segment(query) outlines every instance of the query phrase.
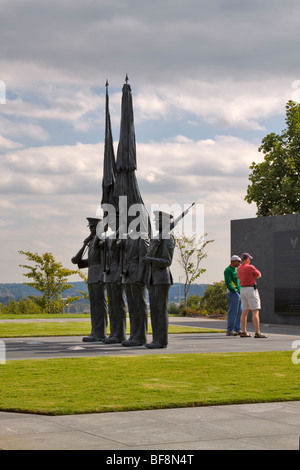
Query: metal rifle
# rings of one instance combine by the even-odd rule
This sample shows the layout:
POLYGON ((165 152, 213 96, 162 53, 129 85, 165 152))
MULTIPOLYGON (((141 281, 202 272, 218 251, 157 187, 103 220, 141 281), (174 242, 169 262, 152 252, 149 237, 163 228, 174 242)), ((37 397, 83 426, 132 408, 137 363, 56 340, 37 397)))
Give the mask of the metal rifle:
POLYGON ((178 223, 189 211, 194 205, 196 203, 193 203, 189 208, 184 211, 173 221, 163 229, 161 230, 157 236, 158 237, 154 237, 152 245, 148 252, 146 256, 146 258, 150 257, 149 258, 154 256, 159 246, 162 239, 166 238, 169 233, 178 223))

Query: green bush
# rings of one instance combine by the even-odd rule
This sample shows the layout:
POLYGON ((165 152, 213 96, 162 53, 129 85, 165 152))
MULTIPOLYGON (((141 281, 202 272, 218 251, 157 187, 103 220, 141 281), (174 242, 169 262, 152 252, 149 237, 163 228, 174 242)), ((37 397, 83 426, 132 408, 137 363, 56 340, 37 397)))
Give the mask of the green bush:
POLYGON ((197 296, 192 296, 188 297, 187 302, 187 308, 185 308, 184 301, 182 301, 179 305, 174 302, 169 302, 168 307, 168 314, 171 315, 187 316, 191 317, 194 315, 206 313, 200 306, 200 302, 201 298, 199 295, 195 295, 197 296))
POLYGON ((224 281, 219 281, 221 282, 216 282, 208 286, 205 291, 203 296, 200 302, 200 308, 204 309, 210 314, 226 314, 228 307, 228 303, 226 295, 226 286, 224 281))
POLYGON ((187 298, 187 309, 193 311, 197 311, 201 310, 200 304, 201 300, 202 297, 198 294, 194 295, 192 295, 187 298))
POLYGON ((180 313, 180 309, 179 305, 174 302, 169 302, 168 305, 168 314, 171 315, 178 315, 180 313))
POLYGON ((46 313, 44 310, 33 301, 27 298, 28 299, 20 299, 17 303, 17 301, 12 300, 6 305, 0 304, 0 314, 14 314, 18 315, 33 314, 41 314, 46 313))

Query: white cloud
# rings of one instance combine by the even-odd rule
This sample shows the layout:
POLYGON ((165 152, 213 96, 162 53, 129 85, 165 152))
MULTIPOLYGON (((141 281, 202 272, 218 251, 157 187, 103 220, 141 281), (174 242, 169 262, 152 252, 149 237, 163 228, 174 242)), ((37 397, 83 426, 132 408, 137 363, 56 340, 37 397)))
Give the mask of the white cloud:
POLYGON ((261 156, 257 151, 257 146, 244 140, 231 136, 218 136, 215 140, 211 139, 194 142, 189 139, 180 138, 173 142, 139 144, 137 148, 138 154, 138 177, 149 182, 146 188, 153 193, 155 187, 159 187, 160 194, 179 194, 182 198, 184 194, 198 194, 198 198, 204 202, 208 194, 212 191, 218 192, 223 185, 233 184, 240 185, 241 179, 246 180, 249 173, 249 166, 255 160, 261 160, 261 156))
POLYGON ((134 101, 137 120, 160 119, 181 117, 188 113, 196 118, 200 118, 210 124, 223 128, 231 128, 254 130, 261 130, 265 128, 258 122, 273 115, 281 114, 286 102, 292 98, 292 82, 286 79, 279 78, 267 80, 241 81, 230 79, 209 81, 193 80, 187 79, 180 83, 150 89, 142 87, 134 101))
MULTIPOLYGON (((8 119, 1 115, 0 120, 0 130, 1 134, 11 137, 16 137, 21 140, 29 137, 40 142, 45 141, 49 139, 49 135, 47 131, 40 125, 35 123, 30 122, 31 120, 30 118, 28 123, 22 120, 24 119, 18 120, 13 116, 13 120, 8 119)), ((23 146, 22 143, 10 144, 10 148, 23 146)), ((5 108, 6 104, 2 109, 5 108)), ((1 137, 4 138, 4 136, 1 137)))
POLYGON ((2 55, 4 79, 9 86, 11 80, 23 85, 34 80, 48 82, 64 81, 98 85, 103 83, 108 76, 117 84, 126 72, 132 73, 136 83, 152 83, 156 85, 175 83, 186 77, 219 80, 232 77, 249 80, 270 77, 283 73, 291 75, 295 73, 295 60, 297 56, 299 3, 295 0, 284 2, 279 0, 251 1, 247 6, 245 2, 215 0, 210 3, 198 0, 141 2, 136 0, 118 1, 92 0, 83 4, 77 0, 70 2, 45 1, 41 3, 31 0, 25 3, 18 0, 2 1, 2 33, 1 42, 6 45, 2 55))
MULTIPOLYGON (((85 217, 95 215, 101 196, 103 144, 87 145, 78 143, 72 146, 48 146, 17 150, 6 155, 6 162, 2 167, 4 192, 11 195, 11 202, 6 203, 6 219, 15 225, 7 226, 2 235, 19 249, 34 249, 39 250, 44 247, 57 253, 67 266, 73 251, 78 250, 86 234, 85 217)), ((148 208, 153 204, 171 204, 178 203, 181 207, 190 203, 204 204, 205 216, 205 229, 218 245, 222 242, 218 234, 223 223, 222 237, 229 245, 228 220, 233 216, 244 215, 244 211, 250 210, 241 202, 245 194, 248 167, 256 155, 256 147, 248 142, 231 136, 220 136, 215 139, 206 139, 196 142, 181 136, 169 142, 153 142, 137 145, 138 167, 137 176, 144 201, 148 208)), ((175 262, 174 268, 176 273, 178 269, 175 262)))
MULTIPOLYGON (((193 133, 200 132, 202 123, 222 129, 232 129, 250 131, 266 131, 265 122, 269 117, 282 115, 287 100, 292 98, 295 91, 292 87, 293 80, 280 77, 265 80, 249 80, 223 79, 205 80, 185 78, 168 84, 149 86, 142 81, 137 87, 133 86, 133 98, 136 125, 142 126, 161 121, 162 125, 169 126, 172 133, 172 122, 193 126, 193 133)), ((73 130, 73 137, 77 133, 97 132, 100 139, 104 132, 104 111, 105 91, 104 78, 100 88, 89 87, 79 81, 77 84, 67 81, 63 83, 48 82, 42 83, 31 82, 31 88, 18 89, 17 97, 8 98, 2 109, 2 116, 0 120, 0 131, 4 137, 30 138, 37 141, 52 141, 56 138, 52 125, 71 126, 73 130)), ((120 120, 121 84, 118 91, 114 85, 110 90, 110 110, 113 127, 118 128, 120 120)), ((147 139, 151 141, 151 129, 147 139)))
POLYGON ((52 83, 45 83, 36 85, 29 95, 6 100, 6 105, 2 107, 2 114, 8 116, 1 121, 0 124, 3 133, 10 135, 27 134, 39 140, 46 140, 49 136, 42 126, 45 122, 50 121, 67 123, 71 123, 75 129, 82 131, 86 131, 102 122, 103 124, 103 117, 104 96, 95 93, 90 89, 84 87, 72 86, 69 84, 60 85, 52 83), (14 118, 14 123, 10 122, 10 118, 14 118), (23 122, 27 119, 30 122, 23 122), (34 103, 32 93, 34 94, 34 103))
MULTIPOLYGON (((170 194, 177 194, 182 198, 185 194, 198 193, 199 198, 206 198, 213 187, 217 191, 220 184, 228 178, 236 178, 235 183, 239 184, 240 178, 247 178, 250 164, 254 161, 262 158, 258 152, 256 146, 242 139, 231 136, 217 136, 215 140, 211 139, 206 139, 195 142, 181 135, 171 141, 153 142, 137 145, 137 155, 138 167, 137 176, 148 198, 158 189, 163 198, 170 194)), ((0 184, 6 192, 40 194, 84 194, 89 187, 90 192, 101 186, 103 162, 103 144, 86 144, 78 143, 71 146, 45 146, 22 149, 7 153, 0 165, 3 177, 0 184)))
POLYGON ((87 189, 91 190, 91 184, 96 186, 98 180, 102 177, 103 153, 103 145, 86 145, 78 143, 73 146, 49 146, 28 148, 6 154, 1 163, 3 177, 0 182, 1 191, 6 193, 21 194, 45 194, 84 193, 87 189))
POLYGON ((19 143, 8 139, 0 135, 0 149, 4 150, 8 150, 16 148, 21 148, 23 145, 19 143))

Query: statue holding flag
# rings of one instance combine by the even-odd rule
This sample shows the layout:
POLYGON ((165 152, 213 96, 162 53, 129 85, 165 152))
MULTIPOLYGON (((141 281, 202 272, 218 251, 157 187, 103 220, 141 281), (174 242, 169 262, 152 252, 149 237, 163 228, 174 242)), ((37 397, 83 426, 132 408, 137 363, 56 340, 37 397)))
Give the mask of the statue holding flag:
POLYGON ((104 215, 96 227, 97 218, 90 222, 91 235, 77 255, 72 260, 73 264, 80 262, 79 267, 88 267, 91 280, 93 272, 98 279, 89 283, 89 292, 91 308, 92 332, 84 341, 101 340, 108 344, 120 343, 124 346, 139 346, 145 344, 148 349, 168 347, 168 315, 167 310, 169 289, 173 281, 170 269, 175 249, 175 240, 171 232, 174 227, 190 208, 174 220, 173 215, 160 211, 155 211, 155 225, 159 232, 157 237, 151 237, 152 233, 149 215, 143 201, 136 176, 137 167, 135 134, 131 88, 126 74, 125 83, 122 90, 121 121, 117 155, 115 160, 109 109, 108 82, 106 82, 106 114, 101 206, 104 215), (151 343, 146 343, 147 321, 146 287, 148 288, 153 339, 151 343), (100 334, 94 332, 94 320, 100 311, 103 318, 103 327, 100 334), (126 296, 128 305, 130 324, 130 336, 126 341, 126 296), (139 206, 140 220, 127 210, 139 206), (86 245, 90 246, 88 260, 81 261, 86 245), (109 315, 110 329, 110 336, 106 338, 107 311, 109 315), (108 306, 102 299, 107 292, 108 306), (107 235, 108 226, 114 233, 107 235), (121 202, 126 198, 126 210, 121 202), (96 276, 96 264, 100 271, 96 276), (97 284, 98 291, 93 287, 93 283, 97 284), (140 232, 136 229, 140 224, 140 232), (124 214, 126 221, 124 225, 124 214))

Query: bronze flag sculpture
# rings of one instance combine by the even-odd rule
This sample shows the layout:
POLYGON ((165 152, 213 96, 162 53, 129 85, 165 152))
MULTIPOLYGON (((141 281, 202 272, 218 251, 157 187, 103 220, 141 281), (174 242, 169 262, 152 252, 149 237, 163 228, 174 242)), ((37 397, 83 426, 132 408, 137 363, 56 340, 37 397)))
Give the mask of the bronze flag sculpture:
POLYGON ((88 337, 83 338, 83 341, 100 341, 110 344, 120 343, 124 346, 140 346, 145 345, 150 349, 168 347, 168 316, 167 309, 169 288, 173 282, 170 268, 173 258, 175 246, 175 240, 171 232, 180 219, 191 209, 184 211, 175 221, 172 215, 161 211, 154 212, 156 229, 158 229, 158 237, 152 237, 150 218, 141 195, 136 175, 137 167, 136 145, 131 87, 127 75, 122 90, 120 133, 116 158, 115 159, 109 108, 108 81, 106 81, 105 130, 101 207, 103 211, 102 219, 88 218, 91 234, 84 242, 83 247, 72 260, 79 268, 88 267, 88 288, 90 301, 92 330, 88 337), (153 334, 152 342, 147 343, 147 288, 149 295, 151 322, 153 334), (129 313, 130 335, 126 340, 126 297, 129 313), (108 315, 109 316, 110 336, 106 336, 108 315), (88 248, 88 256, 84 259, 84 253, 88 248), (138 224, 133 224, 138 219, 138 224))
MULTIPOLYGON (((120 134, 117 153, 116 166, 116 176, 114 190, 114 196, 120 200, 125 197, 127 213, 126 224, 120 242, 120 268, 122 287, 126 295, 129 313, 130 333, 128 340, 122 341, 122 346, 139 346, 146 343, 147 325, 147 319, 148 315, 146 299, 146 287, 145 268, 143 260, 149 245, 148 237, 149 219, 139 188, 136 176, 137 165, 134 120, 131 88, 128 82, 127 74, 122 91, 120 134), (129 232, 130 223, 132 219, 128 214, 128 209, 134 207, 136 204, 141 213, 139 231, 129 232)), ((119 204, 120 216, 122 212, 119 204)))

